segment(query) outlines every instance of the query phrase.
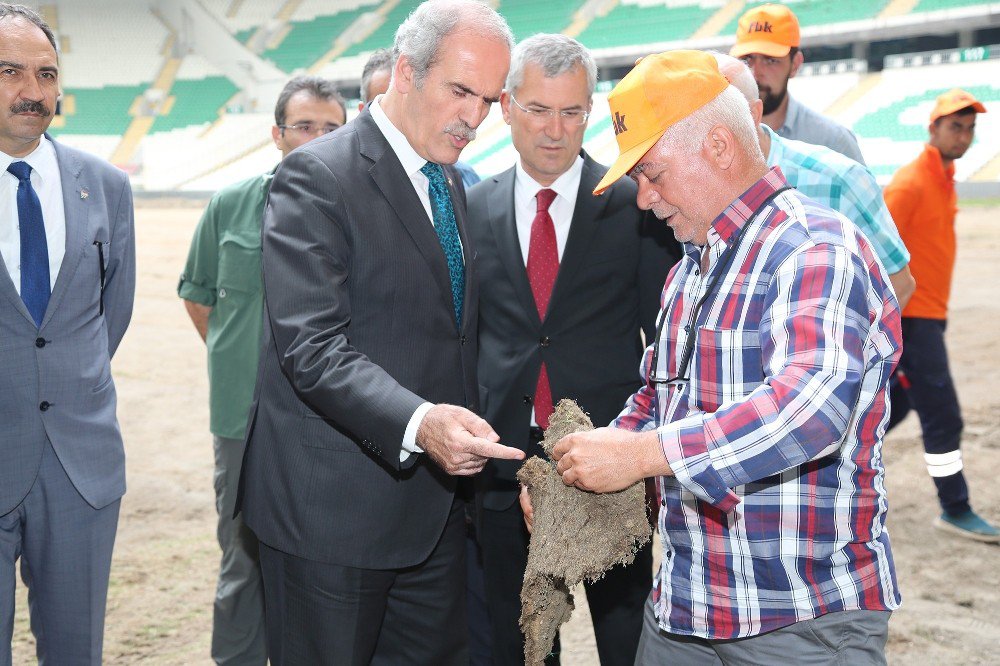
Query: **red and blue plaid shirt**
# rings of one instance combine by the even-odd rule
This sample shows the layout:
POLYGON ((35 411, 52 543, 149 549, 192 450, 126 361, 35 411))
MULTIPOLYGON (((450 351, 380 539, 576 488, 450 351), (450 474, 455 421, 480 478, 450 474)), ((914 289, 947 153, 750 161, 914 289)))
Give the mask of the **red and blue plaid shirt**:
POLYGON ((631 398, 614 426, 634 431, 655 430, 674 475, 656 480, 661 502, 659 525, 665 553, 653 591, 659 626, 671 633, 727 640, 756 635, 837 610, 895 610, 900 600, 885 521, 887 504, 880 450, 888 418, 888 380, 901 351, 900 314, 885 272, 864 235, 844 217, 791 189, 767 200, 788 183, 775 167, 726 209, 714 222, 708 234, 708 269, 701 275, 700 248, 690 245, 666 281, 661 304, 662 335, 646 351, 641 369, 647 383, 631 398), (731 263, 692 321, 695 309, 719 265, 719 257, 744 225, 749 225, 739 241, 731 263), (676 377, 688 335, 696 335, 685 381, 667 384, 662 379, 676 377), (657 368, 651 368, 658 343, 657 368))

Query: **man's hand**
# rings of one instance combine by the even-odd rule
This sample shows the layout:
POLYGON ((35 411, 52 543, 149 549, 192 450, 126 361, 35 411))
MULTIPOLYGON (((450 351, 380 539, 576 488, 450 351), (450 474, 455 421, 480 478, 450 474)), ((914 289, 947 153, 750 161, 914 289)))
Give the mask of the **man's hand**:
POLYGON ((564 483, 587 491, 604 493, 622 490, 646 477, 671 473, 670 469, 663 455, 655 432, 641 434, 614 428, 599 428, 591 431, 574 433, 561 439, 553 449, 552 456, 558 462, 557 469, 564 483))
POLYGON ((415 441, 443 470, 452 475, 466 476, 478 473, 490 458, 513 459, 524 459, 524 451, 499 444, 499 437, 487 422, 470 411, 453 405, 439 404, 432 407, 420 422, 415 441))
POLYGON ((526 528, 529 534, 531 534, 533 530, 533 507, 527 486, 522 484, 520 490, 519 499, 520 507, 522 511, 526 528))

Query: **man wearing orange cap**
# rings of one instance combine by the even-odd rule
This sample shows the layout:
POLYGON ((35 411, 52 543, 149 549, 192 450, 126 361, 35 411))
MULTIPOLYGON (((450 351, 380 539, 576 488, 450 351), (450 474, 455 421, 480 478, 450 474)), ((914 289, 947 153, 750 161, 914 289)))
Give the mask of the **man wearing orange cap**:
POLYGON ((899 312, 886 275, 866 237, 847 218, 790 189, 779 168, 767 169, 746 100, 721 74, 713 55, 696 51, 676 51, 645 57, 608 96, 621 154, 594 192, 598 193, 626 172, 638 183, 637 205, 666 221, 686 251, 666 281, 656 333, 642 363, 644 382, 611 427, 567 436, 553 450, 563 482, 591 492, 612 492, 654 476, 660 499, 659 525, 664 551, 646 614, 636 664, 773 663, 790 657, 798 664, 884 664, 889 615, 900 603, 885 520, 887 509, 880 449, 888 413, 888 380, 900 352, 899 312))
POLYGON ((813 144, 826 146, 862 164, 864 160, 855 136, 850 130, 795 100, 788 93, 788 80, 796 75, 804 60, 800 46, 800 32, 798 20, 791 10, 780 4, 766 4, 752 7, 739 20, 735 44, 729 54, 744 60, 754 73, 764 106, 763 122, 780 136, 813 144))
POLYGON ((956 391, 950 374, 944 337, 952 276, 956 254, 955 218, 957 203, 954 181, 954 161, 962 157, 973 141, 977 114, 986 112, 985 107, 966 91, 955 89, 940 96, 930 116, 929 141, 918 158, 900 169, 885 190, 884 196, 904 242, 911 252, 911 270, 917 282, 915 293, 903 312, 902 327, 905 350, 900 361, 901 376, 893 388, 891 428, 903 419, 912 407, 919 415, 928 470, 935 483, 943 512, 935 524, 939 528, 970 539, 994 543, 1000 542, 1000 532, 971 509, 960 447, 963 424, 956 391))

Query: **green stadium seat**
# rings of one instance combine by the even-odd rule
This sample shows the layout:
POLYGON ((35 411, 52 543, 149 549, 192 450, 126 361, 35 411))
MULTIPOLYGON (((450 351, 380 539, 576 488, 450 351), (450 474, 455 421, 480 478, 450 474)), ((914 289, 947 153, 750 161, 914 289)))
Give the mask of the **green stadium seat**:
MULTIPOLYGON (((859 137, 867 139, 883 138, 895 141, 926 141, 927 133, 926 124, 906 124, 899 122, 900 114, 922 103, 928 103, 949 89, 940 88, 904 97, 859 118, 852 128, 859 137)), ((971 86, 964 88, 982 102, 1000 102, 1000 87, 984 85, 980 86, 971 86)))
POLYGON ((373 51, 379 48, 390 47, 393 42, 396 30, 416 6, 420 4, 420 0, 403 0, 386 14, 384 23, 374 30, 367 38, 349 47, 343 55, 345 58, 373 51))
POLYGON ((559 33, 566 29, 572 22, 573 16, 582 4, 582 0, 563 0, 559 2, 540 2, 536 0, 501 0, 497 10, 506 18, 517 41, 538 33, 559 33))
POLYGON ((168 114, 158 117, 151 128, 150 132, 160 132, 213 122, 218 118, 218 111, 239 89, 234 83, 224 76, 213 76, 195 80, 179 80, 175 82, 169 94, 175 98, 173 105, 168 114))
POLYGON ((995 4, 982 0, 919 0, 910 13, 965 7, 970 6, 995 4))
POLYGON ((283 70, 289 72, 312 65, 331 49, 337 37, 353 23, 360 15, 374 9, 373 4, 325 16, 318 16, 312 20, 291 22, 291 30, 277 47, 268 50, 260 55, 264 58, 270 60, 283 70))
POLYGON ((578 38, 581 43, 593 49, 680 40, 688 38, 716 12, 717 8, 706 8, 699 5, 668 7, 663 5, 649 6, 622 3, 615 6, 607 16, 594 19, 578 38))
MULTIPOLYGON (((797 2, 788 2, 784 3, 794 12, 802 27, 868 19, 874 18, 889 4, 889 0, 801 0, 797 2)), ((719 34, 735 35, 740 13, 719 34)), ((765 3, 759 2, 749 2, 744 11, 754 6, 765 3)))
POLYGON ((107 86, 100 88, 66 88, 63 94, 74 97, 75 111, 72 115, 67 115, 64 127, 51 129, 54 135, 69 134, 92 135, 123 135, 131 121, 129 110, 135 99, 145 91, 148 84, 133 86, 107 86))

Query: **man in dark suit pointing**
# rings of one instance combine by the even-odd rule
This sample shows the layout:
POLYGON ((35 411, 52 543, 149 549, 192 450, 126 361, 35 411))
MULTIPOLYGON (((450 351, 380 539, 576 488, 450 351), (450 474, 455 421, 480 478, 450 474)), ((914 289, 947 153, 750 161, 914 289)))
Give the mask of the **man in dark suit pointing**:
MULTIPOLYGON (((610 422, 640 383, 641 328, 651 339, 660 292, 668 271, 680 256, 680 249, 667 227, 634 208, 635 184, 624 178, 600 198, 590 193, 608 170, 581 151, 596 78, 594 59, 578 42, 562 35, 535 35, 516 46, 501 104, 520 161, 513 168, 470 189, 469 218, 481 284, 479 376, 484 416, 505 442, 534 456, 554 405, 562 398, 574 398, 599 426, 610 422)), ((518 502, 517 460, 490 461, 480 478, 481 540, 494 636, 494 662, 499 666, 523 663, 523 638, 518 627, 519 595, 526 564, 527 536, 518 502)), ((587 590, 602 664, 632 664, 641 630, 643 605, 651 587, 651 549, 646 547, 629 568, 617 568, 587 590)))
POLYGON ((464 190, 451 167, 499 97, 508 68, 512 36, 504 20, 488 6, 468 0, 432 0, 419 6, 396 31, 391 87, 349 124, 290 153, 275 174, 263 226, 265 338, 242 478, 244 519, 260 540, 270 658, 274 664, 467 664, 464 610, 464 528, 462 500, 455 500, 455 476, 478 473, 489 457, 521 458, 523 452, 505 446, 477 412, 478 298, 473 247, 466 230, 464 190))

